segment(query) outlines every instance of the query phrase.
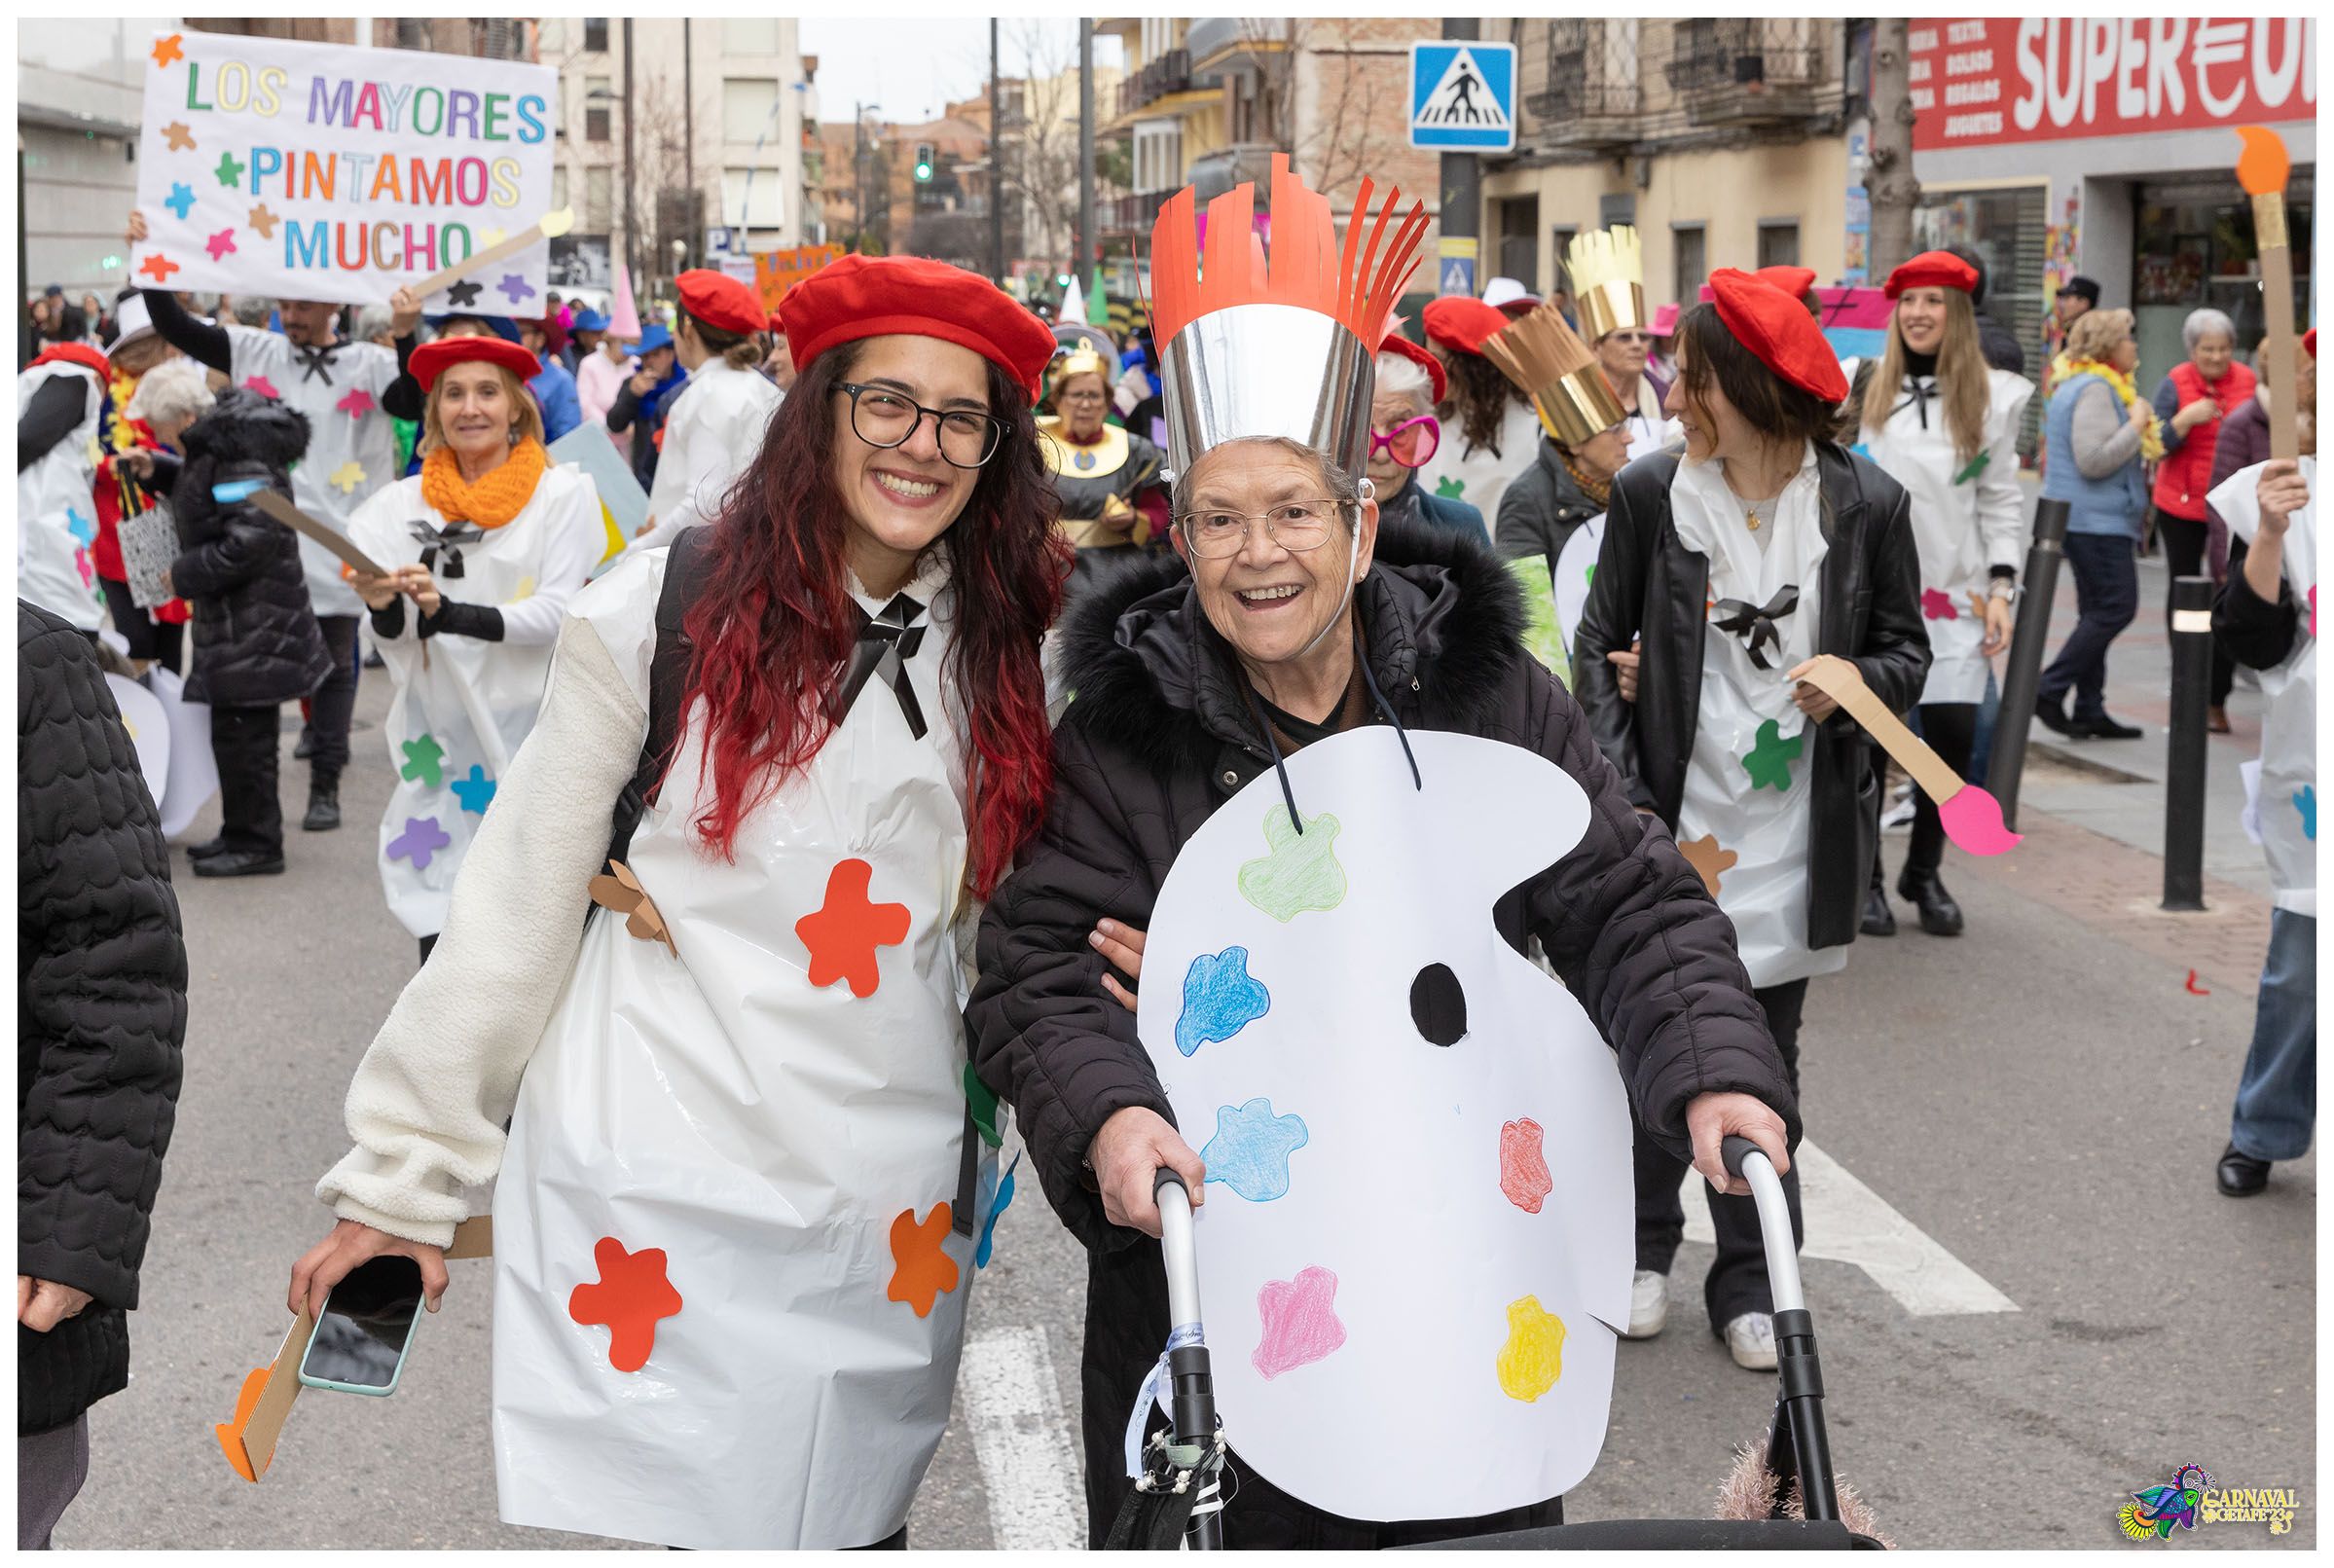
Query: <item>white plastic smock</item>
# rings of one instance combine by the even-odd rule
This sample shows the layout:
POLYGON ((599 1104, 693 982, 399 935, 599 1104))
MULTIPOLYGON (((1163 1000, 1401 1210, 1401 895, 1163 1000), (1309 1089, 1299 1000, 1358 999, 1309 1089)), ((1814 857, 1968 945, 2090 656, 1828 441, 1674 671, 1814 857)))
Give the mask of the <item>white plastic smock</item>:
POLYGON ((103 603, 91 549, 98 534, 92 486, 97 455, 95 446, 103 395, 95 371, 73 361, 54 360, 26 370, 18 377, 20 417, 41 387, 58 377, 74 381, 86 388, 81 421, 37 460, 19 471, 17 554, 17 589, 18 596, 86 632, 100 626, 103 603))
POLYGON ((1907 490, 1920 572, 1921 605, 1933 659, 1919 703, 1975 704, 1983 701, 1989 664, 1980 651, 1985 638, 1984 609, 1992 566, 2020 567, 2028 538, 2018 473, 2017 438, 2033 383, 2011 372, 1988 369, 1989 390, 1980 457, 1966 461, 1956 456, 1946 417, 1946 396, 1933 378, 1906 376, 1896 404, 1882 427, 1863 429, 1862 441, 1873 461, 1907 490))
POLYGON ((592 483, 572 467, 546 467, 528 505, 498 529, 459 530, 459 544, 444 541, 448 521, 422 498, 419 475, 376 493, 349 522, 348 536, 372 559, 390 569, 419 563, 435 540, 433 574, 443 599, 500 607, 505 635, 499 642, 452 634, 419 637, 419 606, 408 597, 397 636, 374 638, 395 684, 383 735, 396 783, 379 830, 377 855, 391 914, 417 938, 441 930, 456 872, 496 784, 532 727, 541 703, 562 615, 605 548, 601 511, 592 483), (451 575, 452 555, 458 550, 462 574, 451 575))
POLYGON ((1480 510, 1487 528, 1496 525, 1498 505, 1508 484, 1535 461, 1543 429, 1537 411, 1528 404, 1519 406, 1512 400, 1506 405, 1502 419, 1499 451, 1471 447, 1465 437, 1463 420, 1455 416, 1443 424, 1437 454, 1413 476, 1412 483, 1424 485, 1424 493, 1458 499, 1480 510))
POLYGON ((1807 936, 1812 771, 1807 753, 1809 722, 1793 702, 1794 685, 1784 674, 1816 654, 1819 644, 1822 566, 1828 548, 1821 526, 1818 469, 1810 447, 1799 471, 1780 493, 1765 545, 1754 536, 1717 463, 1680 462, 1671 486, 1671 512, 1680 542, 1709 561, 1703 661, 1693 751, 1688 765, 1676 836, 1682 848, 1714 838, 1697 852, 1696 866, 1718 865, 1715 898, 1735 927, 1738 949, 1754 987, 1767 987, 1841 969, 1846 963, 1846 947, 1809 948, 1807 936), (1722 601, 1766 608, 1787 588, 1798 589, 1798 608, 1771 619, 1778 640, 1763 645, 1764 669, 1750 656, 1749 634, 1720 629, 1722 601))
POLYGON ((1567 1491, 1592 1468, 1608 1425, 1617 1325, 1625 1325, 1633 1257, 1629 1114, 1614 1054, 1573 995, 1501 939, 1491 910, 1517 882, 1574 851, 1589 824, 1586 793, 1553 762, 1506 743, 1442 731, 1409 733, 1422 787, 1393 728, 1374 723, 1306 746, 1285 764, 1304 832, 1293 832, 1280 781, 1267 769, 1220 808, 1182 849, 1159 894, 1149 935, 1138 1029, 1185 1134, 1210 1173, 1194 1234, 1218 1406, 1240 1462, 1305 1503, 1347 1517, 1374 1520, 1461 1517, 1536 1503, 1567 1491))
MULTIPOLYGON (((2282 664, 2260 675, 2265 707, 2255 806, 2277 908, 2316 917, 2315 793, 2316 558, 2315 537, 2316 457, 2302 456, 2299 470, 2311 489, 2311 503, 2290 517, 2283 540, 2282 574, 2302 607, 2297 643, 2282 664)), ((2256 464, 2231 475, 2212 491, 2207 499, 2236 536, 2251 547, 2261 522, 2256 490, 2262 465, 2256 464)))
POLYGON ((653 525, 635 541, 635 548, 649 549, 669 545, 680 530, 714 520, 728 490, 758 456, 782 395, 773 382, 752 370, 740 370, 715 357, 699 366, 676 395, 668 418, 647 506, 653 525))
MULTIPOLYGON (((673 946, 632 934, 623 915, 594 910, 569 984, 525 1072, 496 1189, 492 1430, 503 1520, 694 1549, 853 1548, 899 1529, 949 1415, 973 1260, 968 1210, 993 1158, 968 1132, 956 924, 971 917, 959 734, 941 692, 951 617, 942 566, 905 590, 932 611, 924 642, 902 665, 930 729, 918 740, 883 678, 870 679, 807 769, 743 821, 733 862, 703 855, 687 831, 701 797, 702 706, 691 716, 659 800, 641 819, 626 862, 670 930, 673 946), (666 1292, 650 1342, 626 1356, 589 1293, 620 1266, 647 1267, 666 1292)), ((625 560, 574 601, 647 706, 654 610, 668 553, 625 560)))
POLYGON ((1552 587, 1557 626, 1569 659, 1577 630, 1581 623, 1606 530, 1607 514, 1599 513, 1579 527, 1567 540, 1559 554, 1553 572, 1552 587))
MULTIPOLYGON (((343 340, 317 353, 294 345, 280 333, 225 323, 230 346, 230 383, 271 394, 308 418, 310 433, 307 451, 291 471, 293 501, 310 516, 343 528, 363 504, 398 480, 393 421, 379 400, 398 375, 396 351, 375 344, 343 340)), ((298 544, 312 609, 318 616, 360 616, 365 607, 341 574, 342 562, 324 547, 302 533, 298 544)))

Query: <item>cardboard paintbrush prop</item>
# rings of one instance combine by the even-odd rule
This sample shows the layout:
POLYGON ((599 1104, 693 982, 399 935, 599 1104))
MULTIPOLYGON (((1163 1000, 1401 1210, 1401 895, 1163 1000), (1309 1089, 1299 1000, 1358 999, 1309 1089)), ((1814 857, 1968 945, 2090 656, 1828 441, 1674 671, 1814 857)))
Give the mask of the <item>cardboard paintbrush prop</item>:
MULTIPOLYGON (((2292 398, 2296 383, 2296 348, 2292 268, 2284 193, 2290 169, 2290 158, 2279 133, 2262 127, 2237 127, 2245 147, 2235 166, 2239 182, 2251 201, 2263 299, 2265 333, 2262 378, 2276 398, 2292 398)), ((2270 419, 2271 458, 2290 460, 2299 456, 2299 435, 2295 419, 2289 417, 2270 419)))
POLYGON ((424 299, 447 288, 464 276, 515 255, 543 240, 563 237, 573 228, 574 215, 571 207, 562 207, 545 214, 536 224, 458 262, 450 264, 410 286, 416 298, 424 299))
POLYGON ((2000 803, 1981 785, 1966 783, 1873 693, 1852 662, 1835 655, 1819 655, 1787 673, 1787 678, 1807 683, 1828 694, 1904 769, 1938 807, 1946 834, 1968 854, 1990 857, 2005 853, 2023 839, 2005 826, 2000 803))
POLYGON ((277 492, 260 487, 236 499, 248 498, 253 506, 274 520, 312 539, 352 567, 375 576, 388 576, 388 570, 377 564, 340 530, 308 515, 277 492))
MULTIPOLYGON (((230 1422, 214 1424, 214 1434, 230 1465, 243 1479, 256 1483, 269 1468, 290 1412, 303 1387, 298 1373, 315 1331, 315 1319, 304 1308, 295 1318, 272 1363, 247 1373, 230 1422)), ((445 1256, 449 1261, 492 1256, 492 1218, 481 1216, 459 1223, 445 1256)))

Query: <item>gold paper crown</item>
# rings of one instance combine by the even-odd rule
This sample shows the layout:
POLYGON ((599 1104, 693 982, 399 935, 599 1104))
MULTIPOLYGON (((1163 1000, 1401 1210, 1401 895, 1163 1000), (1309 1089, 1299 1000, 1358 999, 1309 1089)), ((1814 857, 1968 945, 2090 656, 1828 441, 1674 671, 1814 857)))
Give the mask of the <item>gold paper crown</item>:
POLYGON ((1568 446, 1578 446, 1627 418, 1605 379, 1593 353, 1566 322, 1559 309, 1551 303, 1543 305, 1484 342, 1483 352, 1513 383, 1532 397, 1548 434, 1568 446))
POLYGON ((1617 330, 1643 328, 1647 323, 1642 282, 1642 248, 1637 233, 1632 226, 1623 225, 1577 234, 1570 243, 1567 265, 1586 336, 1591 343, 1617 330))

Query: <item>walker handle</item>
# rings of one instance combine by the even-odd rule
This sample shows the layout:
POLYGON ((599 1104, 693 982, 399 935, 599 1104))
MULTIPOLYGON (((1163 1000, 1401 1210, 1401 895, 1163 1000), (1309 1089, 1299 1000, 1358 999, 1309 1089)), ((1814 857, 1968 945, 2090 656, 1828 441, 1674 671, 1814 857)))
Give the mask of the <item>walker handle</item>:
POLYGON ((1186 1183, 1174 1169, 1162 1167, 1154 1175, 1154 1196, 1158 1207, 1172 1328, 1199 1325, 1201 1319, 1200 1296, 1192 1212, 1186 1183))
POLYGON ((1730 1134, 1722 1140, 1722 1160, 1729 1174, 1748 1181, 1758 1213, 1775 1311, 1804 1309, 1805 1302, 1787 1200, 1778 1175, 1770 1158, 1751 1139, 1730 1134))
POLYGON ((1744 1175, 1744 1159, 1750 1154, 1763 1152, 1757 1144, 1745 1137, 1738 1135, 1727 1135, 1722 1141, 1722 1160, 1727 1173, 1738 1177, 1744 1175))

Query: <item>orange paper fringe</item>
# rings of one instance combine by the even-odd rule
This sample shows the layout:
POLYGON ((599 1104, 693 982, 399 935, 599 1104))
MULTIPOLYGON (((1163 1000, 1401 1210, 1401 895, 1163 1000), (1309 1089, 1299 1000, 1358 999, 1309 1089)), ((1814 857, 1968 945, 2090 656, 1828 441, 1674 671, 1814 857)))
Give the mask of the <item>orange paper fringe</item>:
POLYGON ((1311 191, 1291 171, 1287 154, 1273 155, 1270 181, 1273 237, 1269 262, 1253 235, 1254 186, 1247 182, 1210 201, 1204 255, 1198 242, 1194 192, 1186 186, 1162 207, 1152 233, 1150 317, 1154 341, 1162 347, 1194 319, 1235 306, 1263 303, 1292 306, 1333 317, 1368 346, 1379 343, 1395 302, 1414 270, 1428 220, 1421 201, 1388 233, 1402 193, 1390 187, 1366 238, 1374 183, 1363 178, 1340 251, 1327 197, 1311 191))

